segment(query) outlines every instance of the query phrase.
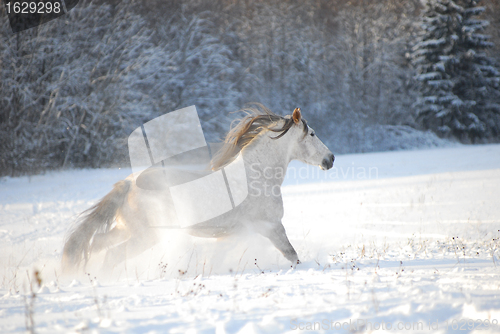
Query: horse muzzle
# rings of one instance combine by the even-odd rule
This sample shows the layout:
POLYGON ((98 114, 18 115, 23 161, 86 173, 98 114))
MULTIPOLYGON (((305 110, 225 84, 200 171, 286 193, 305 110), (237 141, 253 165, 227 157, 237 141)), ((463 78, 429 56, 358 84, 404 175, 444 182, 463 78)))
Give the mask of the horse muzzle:
POLYGON ((321 165, 320 166, 323 170, 327 170, 332 169, 335 158, 333 154, 331 153, 329 153, 322 161, 321 165))
POLYGON ((321 166, 320 164, 321 169, 326 170, 328 170, 333 167, 333 163, 335 160, 335 156, 332 154, 334 153, 329 153, 321 162, 321 166))

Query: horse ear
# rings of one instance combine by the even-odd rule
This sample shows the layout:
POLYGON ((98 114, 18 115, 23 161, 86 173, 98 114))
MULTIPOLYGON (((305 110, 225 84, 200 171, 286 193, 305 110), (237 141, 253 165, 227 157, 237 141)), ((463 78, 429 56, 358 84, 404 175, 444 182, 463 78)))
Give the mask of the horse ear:
POLYGON ((301 113, 300 108, 295 108, 295 110, 293 112, 292 117, 295 123, 298 124, 300 123, 301 119, 301 113))

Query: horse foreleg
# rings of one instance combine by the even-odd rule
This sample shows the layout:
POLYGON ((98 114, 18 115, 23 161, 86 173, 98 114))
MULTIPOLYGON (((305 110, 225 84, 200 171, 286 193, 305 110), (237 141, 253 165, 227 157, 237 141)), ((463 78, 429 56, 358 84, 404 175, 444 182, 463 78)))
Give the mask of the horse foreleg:
POLYGON ((285 257, 287 259, 292 262, 293 265, 300 263, 297 253, 289 241, 285 231, 284 227, 280 221, 279 223, 275 223, 263 230, 259 231, 259 233, 268 238, 273 244, 285 257))

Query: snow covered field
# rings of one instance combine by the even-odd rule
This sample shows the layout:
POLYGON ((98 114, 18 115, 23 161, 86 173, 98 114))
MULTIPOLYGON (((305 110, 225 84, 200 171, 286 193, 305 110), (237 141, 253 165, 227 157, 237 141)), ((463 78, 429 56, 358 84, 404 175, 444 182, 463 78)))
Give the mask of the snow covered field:
POLYGON ((213 240, 192 238, 174 230, 161 230, 165 242, 114 270, 111 276, 101 276, 97 264, 89 267, 88 273, 75 278, 62 276, 59 264, 64 236, 76 215, 94 203, 111 189, 112 184, 130 174, 127 169, 65 171, 30 177, 0 179, 0 333, 22 332, 32 325, 37 333, 93 332, 98 333, 212 333, 258 333, 295 332, 301 329, 319 332, 463 332, 498 333, 500 327, 500 145, 462 146, 438 149, 336 156, 335 169, 326 172, 297 163, 292 164, 283 190, 285 206, 284 226, 302 262, 295 270, 267 240, 259 236, 217 242, 213 240), (39 271, 40 287, 34 272, 39 271))

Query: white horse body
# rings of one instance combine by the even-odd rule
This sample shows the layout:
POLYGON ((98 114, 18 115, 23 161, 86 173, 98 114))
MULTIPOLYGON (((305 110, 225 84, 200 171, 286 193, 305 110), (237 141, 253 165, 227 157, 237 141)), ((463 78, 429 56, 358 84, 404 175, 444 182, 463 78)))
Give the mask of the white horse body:
MULTIPOLYGON (((200 237, 219 238, 246 230, 252 231, 267 237, 284 256, 294 264, 299 263, 298 256, 288 239, 281 220, 284 214, 281 187, 290 161, 297 160, 326 169, 332 168, 334 159, 333 155, 301 118, 300 109, 296 109, 291 117, 278 117, 262 107, 264 112, 252 109, 253 116, 248 116, 228 134, 229 138, 232 132, 234 143, 226 138, 226 145, 236 145, 238 140, 252 131, 254 132, 235 155, 224 157, 220 165, 226 166, 235 159, 243 159, 248 187, 248 195, 244 201, 233 209, 212 219, 184 228, 187 233, 200 237), (266 123, 257 128, 252 128, 254 124, 266 123), (272 133, 282 131, 281 135, 276 137, 272 133)), ((172 227, 184 225, 177 220, 171 195, 167 186, 162 186, 161 181, 157 176, 160 170, 144 176, 156 189, 148 190, 138 186, 132 175, 116 184, 114 189, 88 212, 70 235, 65 245, 63 253, 63 267, 65 271, 78 269, 83 256, 86 263, 92 254, 107 249, 103 267, 109 268, 126 259, 141 253, 151 247, 159 241, 154 227, 172 227)), ((184 171, 177 176, 187 178, 178 182, 189 181, 190 175, 184 171)))

